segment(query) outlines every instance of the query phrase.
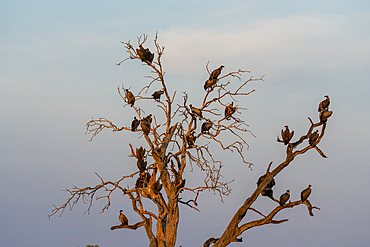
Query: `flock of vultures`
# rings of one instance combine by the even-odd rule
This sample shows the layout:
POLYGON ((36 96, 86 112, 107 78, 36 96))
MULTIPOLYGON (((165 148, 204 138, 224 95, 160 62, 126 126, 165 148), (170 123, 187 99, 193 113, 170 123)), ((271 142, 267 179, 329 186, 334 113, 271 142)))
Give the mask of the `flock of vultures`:
MULTIPOLYGON (((147 171, 146 151, 143 147, 136 149, 137 166, 140 172, 139 178, 137 180, 135 186, 144 197, 151 198, 159 193, 162 188, 162 184, 156 178, 157 169, 153 168, 152 175, 147 171)), ((131 131, 141 131, 148 136, 151 130, 152 114, 149 115, 139 120, 135 116, 131 124, 131 131), (137 130, 140 125, 141 129, 137 130)), ((212 91, 217 84, 218 78, 221 73, 224 66, 222 65, 211 72, 209 77, 204 84, 204 90, 207 92, 212 91)), ((318 109, 320 122, 324 123, 332 115, 332 111, 329 111, 330 100, 328 96, 324 96, 327 98, 320 103, 318 109)), ((141 61, 150 65, 152 64, 154 57, 154 53, 151 53, 149 49, 140 45, 136 52, 141 61)), ((290 142, 294 134, 294 131, 290 131, 288 126, 285 126, 281 131, 282 140, 280 140, 278 136, 277 141, 281 142, 285 145, 292 145, 290 142)), ((261 193, 262 196, 266 196, 274 200, 272 187, 276 184, 273 178, 266 186, 261 193)), ((200 121, 205 119, 202 114, 202 110, 189 104, 189 112, 193 118, 199 118, 200 121)), ((224 119, 229 120, 236 111, 236 105, 235 107, 232 102, 224 108, 224 119)), ((206 121, 201 125, 201 134, 210 134, 213 124, 211 121, 206 119, 206 121)), ((186 136, 186 141, 189 149, 195 145, 196 138, 195 131, 192 132, 186 136)), ((133 93, 127 89, 125 91, 126 102, 133 107, 135 103, 135 97, 133 93)), ((290 191, 286 190, 279 198, 279 204, 283 207, 290 197, 290 191)), ((311 185, 307 185, 309 186, 301 192, 301 201, 304 202, 311 195, 311 185)), ((318 129, 315 132, 311 133, 308 140, 310 145, 314 146, 319 137, 318 129)), ((175 176, 175 183, 178 189, 182 188, 185 184, 185 179, 175 176)), ((154 100, 160 101, 162 93, 164 95, 164 89, 156 91, 151 95, 154 100)), ((121 225, 128 225, 128 220, 121 209, 120 211, 119 218, 121 225)), ((257 186, 259 186, 264 180, 267 174, 265 174, 258 179, 257 186)), ((171 169, 176 174, 176 169, 171 169)))

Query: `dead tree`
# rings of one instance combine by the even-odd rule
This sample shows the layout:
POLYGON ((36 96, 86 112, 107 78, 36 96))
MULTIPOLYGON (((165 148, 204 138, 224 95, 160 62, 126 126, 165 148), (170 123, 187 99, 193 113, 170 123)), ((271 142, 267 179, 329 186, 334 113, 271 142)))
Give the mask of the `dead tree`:
MULTIPOLYGON (((124 132, 131 135, 135 134, 142 142, 141 147, 134 147, 129 143, 131 161, 137 163, 138 171, 124 175, 116 181, 106 180, 96 173, 101 182, 96 185, 81 188, 74 185, 72 189, 66 189, 70 196, 65 203, 54 208, 49 216, 60 215, 67 209, 72 209, 80 200, 87 204, 87 213, 89 213, 95 199, 107 201, 101 212, 109 209, 113 193, 125 196, 131 201, 131 210, 140 216, 141 221, 132 223, 129 219, 121 220, 121 224, 111 226, 111 230, 144 228, 151 247, 175 247, 179 218, 179 206, 183 205, 199 211, 197 199, 203 191, 212 191, 218 194, 221 200, 231 192, 230 181, 222 181, 222 162, 216 158, 212 150, 215 146, 238 155, 241 163, 251 167, 252 163, 246 161, 244 152, 248 147, 245 134, 253 135, 249 129, 247 123, 241 119, 244 108, 236 104, 238 98, 247 96, 255 90, 246 88, 251 82, 263 80, 263 76, 259 78, 250 77, 243 80, 243 76, 250 71, 240 70, 226 72, 227 65, 223 71, 213 77, 206 64, 207 76, 212 78, 212 83, 203 91, 203 82, 199 81, 199 89, 205 94, 200 102, 190 102, 187 91, 175 103, 177 91, 169 92, 165 79, 161 60, 164 53, 164 47, 160 46, 156 35, 154 41, 155 53, 144 47, 147 35, 138 38, 137 47, 129 42, 122 42, 129 56, 117 65, 121 65, 124 61, 131 60, 148 67, 152 74, 148 77, 150 81, 137 92, 132 92, 132 97, 127 96, 128 88, 122 85, 117 90, 126 107, 125 111, 131 111, 136 115, 135 129, 130 121, 123 126, 118 126, 108 119, 104 118, 92 119, 86 125, 86 133, 91 135, 91 140, 104 129, 110 129, 114 132, 124 132), (195 187, 187 187, 184 175, 185 169, 197 169, 204 174, 204 182, 195 187), (160 113, 148 112, 149 103, 153 104, 160 113), (230 143, 225 141, 224 135, 231 135, 235 139, 230 143), (154 97, 152 92, 159 92, 162 97, 154 97), (150 210, 149 204, 155 205, 156 211, 150 210)), ((285 222, 273 220, 276 213, 285 208, 290 208, 303 203, 299 202, 290 202, 278 207, 266 216, 251 207, 259 195, 275 176, 293 160, 295 156, 302 154, 313 148, 322 152, 316 145, 322 140, 327 122, 314 124, 311 120, 311 126, 307 134, 301 137, 297 142, 287 145, 287 157, 285 161, 270 172, 269 167, 263 180, 252 195, 237 212, 220 238, 211 238, 203 245, 225 246, 232 241, 241 241, 240 234, 249 228, 259 225, 285 222), (320 135, 313 145, 293 152, 295 148, 308 138, 313 129, 322 125, 322 130, 320 135), (262 216, 261 220, 239 225, 248 210, 256 212, 262 216)), ((311 213, 313 208, 308 200, 304 200, 311 213)), ((130 209, 124 208, 125 213, 130 209)))

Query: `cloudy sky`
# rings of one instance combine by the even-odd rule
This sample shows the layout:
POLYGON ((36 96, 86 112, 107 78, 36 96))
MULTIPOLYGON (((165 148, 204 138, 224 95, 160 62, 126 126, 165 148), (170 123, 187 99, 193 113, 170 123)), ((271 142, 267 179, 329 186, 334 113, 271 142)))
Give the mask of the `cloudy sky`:
MULTIPOLYGON (((202 86, 207 76, 205 66, 209 60, 211 70, 223 64, 226 72, 239 69, 250 70, 255 77, 265 75, 264 81, 249 84, 256 92, 237 103, 248 109, 243 117, 256 137, 246 135, 250 148, 245 154, 247 160, 255 164, 252 172, 228 153, 219 157, 224 163, 224 175, 227 180, 236 179, 232 185, 233 193, 222 202, 211 193, 203 193, 199 203, 200 213, 182 206, 177 246, 201 246, 207 238, 220 236, 234 212, 254 189, 256 180, 265 170, 268 163, 278 164, 284 159, 284 148, 275 140, 281 129, 287 123, 299 137, 309 126, 307 116, 317 120, 317 105, 328 94, 331 99, 331 108, 334 112, 320 147, 329 158, 324 160, 313 150, 298 158, 277 178, 276 195, 291 189, 293 199, 298 199, 300 191, 311 183, 313 187, 311 202, 322 209, 310 218, 304 206, 280 212, 276 219, 289 218, 284 224, 252 229, 242 234, 244 243, 234 243, 229 246, 338 246, 367 246, 370 241, 370 200, 366 180, 370 172, 368 144, 370 120, 369 109, 370 79, 370 1, 328 1, 146 1, 30 1, 0 1, 0 164, 1 198, 0 231, 1 246, 37 246, 74 247, 97 243, 100 247, 131 246, 148 246, 144 231, 108 230, 117 222, 118 210, 123 208, 134 222, 139 219, 129 210, 129 203, 117 194, 110 209, 105 214, 98 214, 104 204, 97 201, 89 215, 83 215, 87 207, 82 204, 58 217, 47 218, 54 205, 61 205, 69 196, 61 190, 73 186, 92 186, 99 182, 95 172, 107 179, 116 180, 136 165, 128 156, 128 140, 142 145, 143 139, 135 140, 135 134, 103 132, 91 142, 85 132, 85 123, 92 118, 106 117, 121 125, 129 125, 133 115, 117 94, 117 86, 124 84, 136 92, 147 83, 148 68, 135 61, 129 61, 119 66, 114 65, 126 57, 121 41, 136 41, 138 36, 147 33, 151 42, 158 31, 160 44, 166 47, 163 61, 169 90, 178 90, 179 102, 181 93, 187 89, 195 103, 203 94, 202 86)), ((264 213, 274 206, 267 198, 260 198, 256 204, 264 213)), ((197 178, 198 174, 187 171, 186 176, 197 178)))

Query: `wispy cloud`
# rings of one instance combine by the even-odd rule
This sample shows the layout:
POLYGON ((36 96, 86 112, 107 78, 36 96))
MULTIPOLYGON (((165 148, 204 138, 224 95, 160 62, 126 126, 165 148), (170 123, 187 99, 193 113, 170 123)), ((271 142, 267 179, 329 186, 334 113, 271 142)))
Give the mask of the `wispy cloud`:
POLYGON ((278 71, 304 66, 309 69, 324 68, 329 69, 334 67, 343 68, 351 61, 365 59, 364 54, 370 54, 370 49, 366 40, 359 41, 355 38, 361 33, 354 33, 346 28, 344 21, 340 17, 328 19, 309 17, 294 17, 281 19, 273 19, 255 22, 253 25, 239 26, 229 29, 190 29, 186 28, 169 30, 160 34, 162 42, 166 44, 167 49, 172 51, 166 54, 169 69, 179 73, 197 73, 204 68, 205 63, 204 58, 216 63, 214 67, 218 66, 221 60, 235 60, 239 63, 244 60, 249 64, 253 62, 263 65, 265 69, 278 71), (356 52, 361 53, 357 58, 356 52))

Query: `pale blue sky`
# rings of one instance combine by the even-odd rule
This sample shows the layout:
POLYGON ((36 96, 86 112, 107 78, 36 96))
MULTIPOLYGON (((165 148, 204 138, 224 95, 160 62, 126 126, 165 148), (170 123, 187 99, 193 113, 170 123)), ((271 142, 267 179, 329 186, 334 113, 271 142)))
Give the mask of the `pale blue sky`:
MULTIPOLYGON (((368 246, 369 241, 370 200, 366 182, 370 173, 368 143, 370 136, 369 98, 370 88, 370 1, 318 1, 108 1, 0 1, 0 167, 1 195, 0 232, 1 246, 82 246, 98 243, 100 247, 131 246, 148 246, 143 229, 135 231, 110 231, 110 226, 117 223, 118 210, 123 208, 134 221, 139 219, 129 212, 129 202, 116 196, 111 207, 105 214, 99 214, 103 203, 97 202, 90 215, 83 215, 85 208, 82 204, 60 217, 47 218, 54 204, 60 205, 68 196, 60 190, 76 185, 81 186, 94 185, 99 182, 94 173, 98 173, 107 179, 117 179, 118 175, 135 167, 134 162, 128 158, 128 140, 142 146, 142 140, 134 141, 134 134, 103 132, 92 142, 88 143, 89 136, 85 136, 85 123, 93 117, 107 117, 121 125, 129 125, 133 115, 123 104, 115 89, 123 83, 137 92, 145 83, 150 70, 138 63, 129 61, 118 67, 117 63, 126 57, 121 41, 134 41, 145 32, 152 39, 158 30, 160 44, 166 47, 163 61, 170 90, 189 91, 191 100, 195 102, 202 94, 203 83, 207 75, 205 65, 209 60, 211 69, 225 64, 225 71, 240 69, 251 70, 255 78, 265 74, 265 82, 250 84, 258 91, 237 103, 248 109, 244 116, 257 138, 246 136, 251 148, 246 153, 247 159, 255 164, 253 172, 243 166, 238 158, 220 155, 220 159, 225 161, 225 179, 237 178, 232 187, 234 192, 222 203, 211 193, 202 195, 199 213, 181 206, 181 217, 177 246, 201 246, 206 239, 220 235, 234 212, 255 187, 255 183, 271 160, 277 165, 283 160, 284 149, 275 139, 284 125, 288 124, 299 135, 306 131, 309 125, 307 116, 317 120, 317 106, 327 93, 332 98, 331 109, 335 112, 328 124, 326 135, 320 146, 329 158, 323 160, 314 150, 296 159, 290 167, 277 177, 276 195, 290 188, 293 197, 298 198, 299 192, 309 184, 313 185, 312 203, 322 208, 311 218, 303 206, 281 212, 276 219, 288 217, 289 221, 283 224, 253 229, 243 234, 244 243, 234 243, 229 246, 338 246, 368 246)), ((265 212, 274 205, 262 197, 257 204, 265 212)), ((187 176, 200 177, 188 172, 187 176)))

